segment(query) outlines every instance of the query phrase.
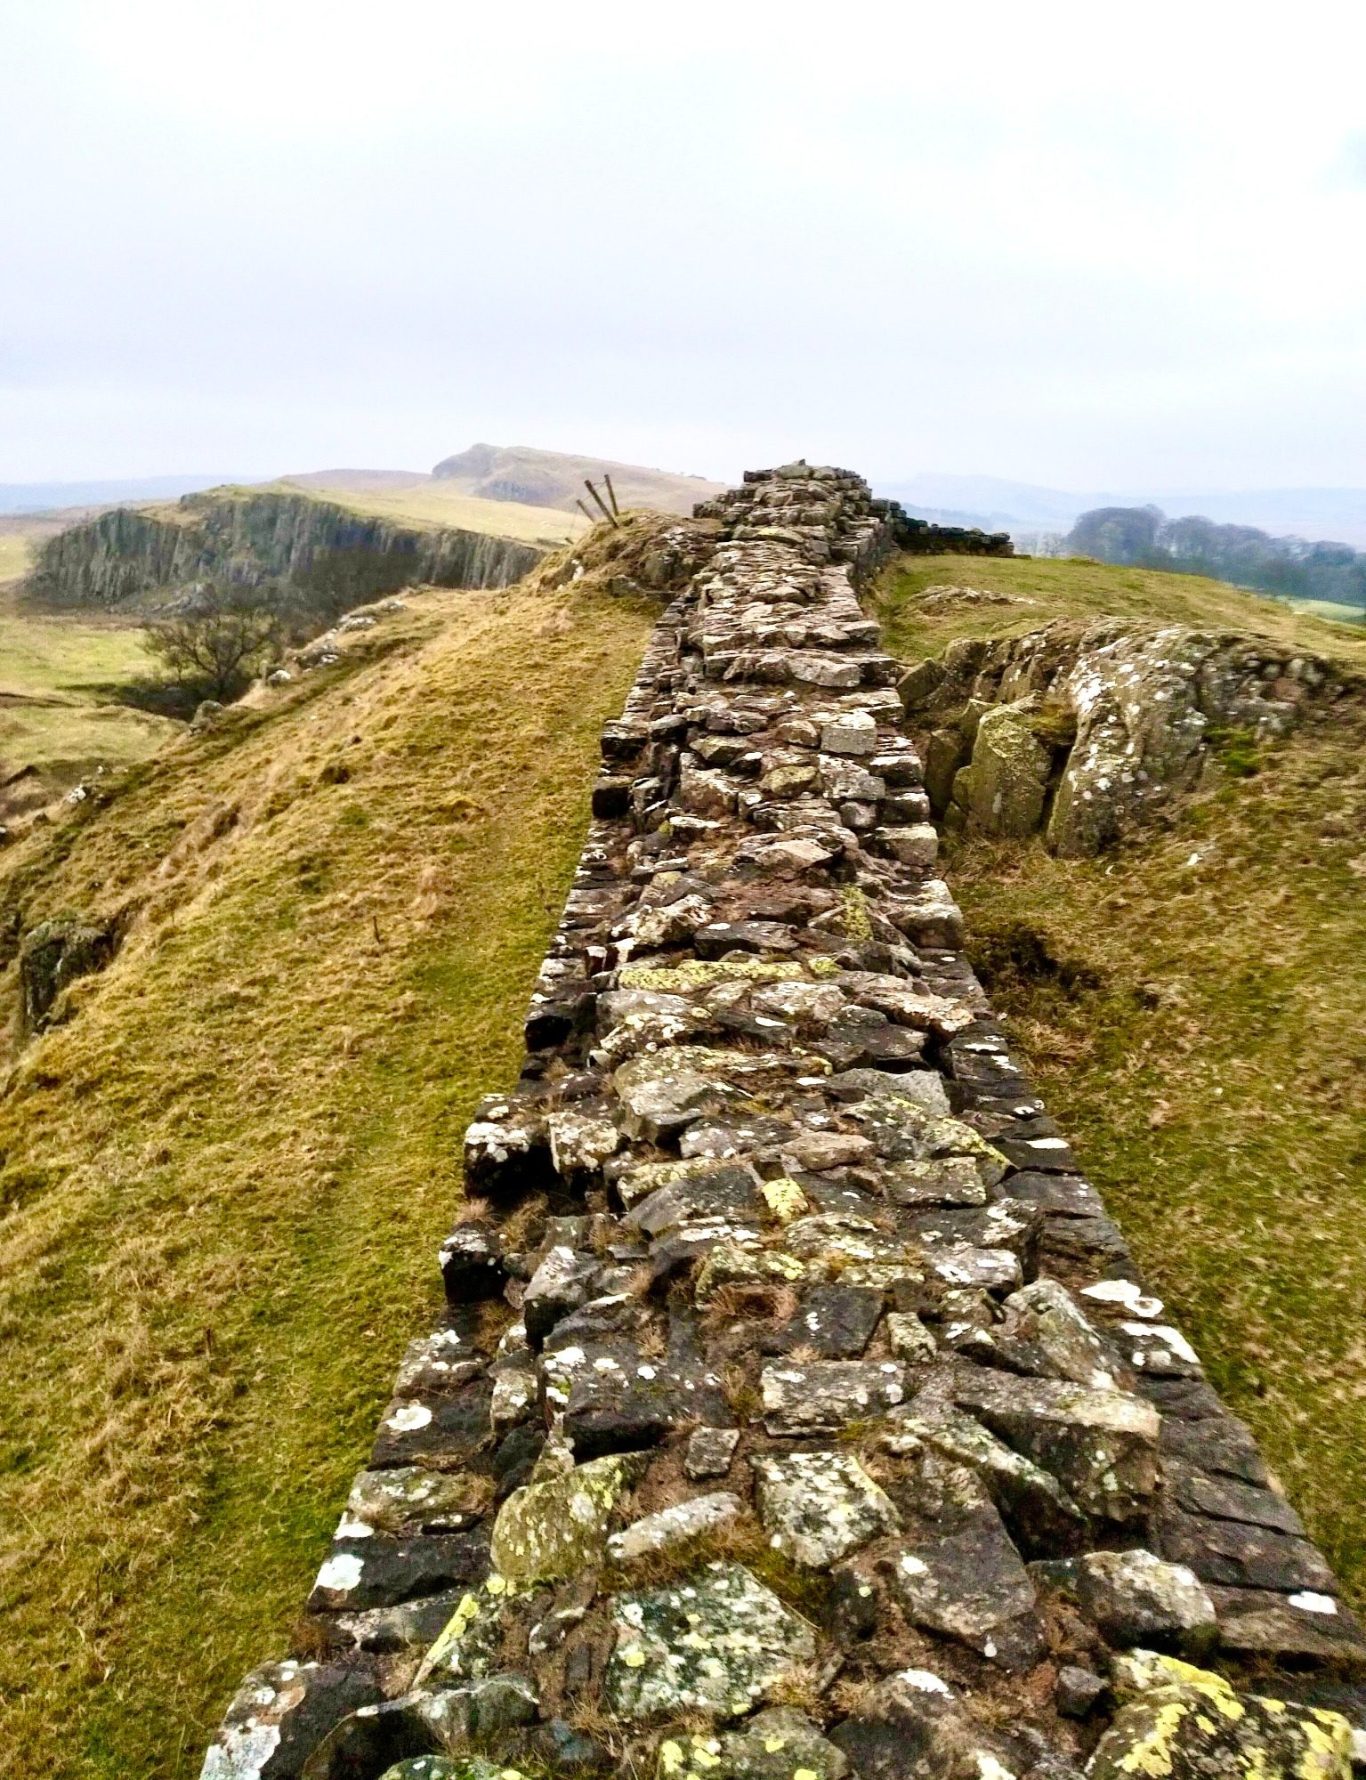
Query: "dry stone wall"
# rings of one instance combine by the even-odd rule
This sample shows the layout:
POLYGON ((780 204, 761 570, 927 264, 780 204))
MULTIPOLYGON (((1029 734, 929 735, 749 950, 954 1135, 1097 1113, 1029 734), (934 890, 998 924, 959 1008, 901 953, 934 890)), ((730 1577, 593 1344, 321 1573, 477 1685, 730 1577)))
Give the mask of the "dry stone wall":
POLYGON ((902 734, 897 675, 855 593, 891 547, 892 526, 855 475, 800 465, 756 475, 707 510, 718 531, 706 561, 662 617, 621 720, 607 726, 588 842, 528 1013, 521 1083, 483 1102, 465 1140, 466 1209, 440 1254, 448 1307, 438 1329, 412 1344, 307 1605, 294 1657, 249 1676, 205 1760, 205 1780, 471 1780, 595 1772, 703 1780, 1066 1780, 1069 1775, 1346 1776, 1363 1644, 1326 1564, 1270 1477, 1247 1428, 1223 1408, 1023 1074, 961 951, 961 917, 941 880, 918 755, 902 734))

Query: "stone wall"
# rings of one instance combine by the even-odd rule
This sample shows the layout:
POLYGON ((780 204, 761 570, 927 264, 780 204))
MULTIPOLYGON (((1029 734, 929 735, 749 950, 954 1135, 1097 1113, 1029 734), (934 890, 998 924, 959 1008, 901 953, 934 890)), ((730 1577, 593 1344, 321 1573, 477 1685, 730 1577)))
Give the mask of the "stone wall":
POLYGON ((607 726, 589 840, 529 1009, 520 1085, 483 1102, 465 1140, 466 1207, 439 1256, 448 1306, 438 1329, 412 1344, 299 1626, 295 1655, 248 1678, 205 1760, 205 1780, 516 1776, 600 1772, 675 1780, 1066 1779, 1073 1774, 1346 1776, 1363 1644, 1326 1564, 1134 1264, 1063 1136, 1026 1083, 962 953, 960 915, 935 870, 936 836, 887 657, 855 591, 893 546, 893 529, 852 474, 798 465, 752 477, 708 511, 723 522, 706 561, 662 617, 621 720, 607 726))

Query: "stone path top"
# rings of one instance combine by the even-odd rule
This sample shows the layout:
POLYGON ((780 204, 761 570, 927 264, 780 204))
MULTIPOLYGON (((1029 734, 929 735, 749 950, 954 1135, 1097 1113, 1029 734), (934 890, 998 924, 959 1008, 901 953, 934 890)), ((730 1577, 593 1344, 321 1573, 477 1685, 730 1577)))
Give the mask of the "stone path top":
POLYGON ((601 1772, 773 1780, 1181 1775, 1347 1775, 1363 1645, 1326 1564, 1273 1484, 1245 1426, 1224 1410, 1024 1076, 961 953, 961 916, 935 871, 936 839, 887 657, 855 591, 892 547, 884 513, 853 474, 796 465, 757 475, 701 512, 722 525, 706 562, 662 618, 620 721, 608 725, 583 860, 532 1000, 520 1086, 483 1102, 465 1140, 466 1212, 440 1254, 449 1309, 440 1329, 412 1345, 309 1602, 299 1654, 250 1676, 208 1755, 205 1780, 601 1772))

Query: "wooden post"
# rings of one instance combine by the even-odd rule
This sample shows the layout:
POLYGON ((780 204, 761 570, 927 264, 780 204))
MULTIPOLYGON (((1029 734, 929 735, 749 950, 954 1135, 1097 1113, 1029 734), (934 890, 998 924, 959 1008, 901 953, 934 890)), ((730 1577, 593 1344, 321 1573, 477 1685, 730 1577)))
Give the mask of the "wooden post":
POLYGON ((590 525, 590 527, 596 522, 582 500, 576 498, 576 504, 590 525))
POLYGON ((613 515, 619 517, 620 511, 610 475, 604 471, 604 480, 613 515))
POLYGON ((616 529, 617 521, 601 497, 590 479, 585 478, 585 486, 594 502, 600 510, 604 518, 616 529))

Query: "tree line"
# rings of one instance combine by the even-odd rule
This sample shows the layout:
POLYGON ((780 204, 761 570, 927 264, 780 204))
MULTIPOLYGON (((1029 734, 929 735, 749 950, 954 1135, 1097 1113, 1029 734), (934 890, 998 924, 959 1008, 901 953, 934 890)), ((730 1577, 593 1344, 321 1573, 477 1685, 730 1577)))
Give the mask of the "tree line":
POLYGON ((1203 575, 1282 597, 1329 601, 1366 608, 1366 556, 1345 544, 1273 536, 1253 527, 1216 523, 1202 517, 1168 518, 1158 507, 1103 507, 1080 514, 1065 542, 1069 554, 1092 556, 1103 562, 1203 575))

